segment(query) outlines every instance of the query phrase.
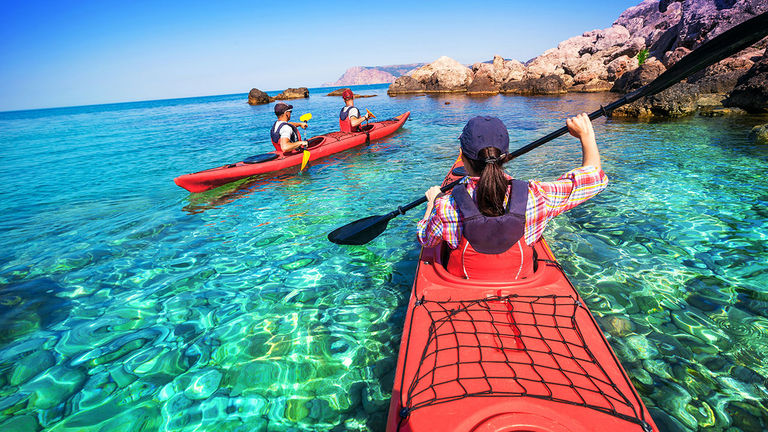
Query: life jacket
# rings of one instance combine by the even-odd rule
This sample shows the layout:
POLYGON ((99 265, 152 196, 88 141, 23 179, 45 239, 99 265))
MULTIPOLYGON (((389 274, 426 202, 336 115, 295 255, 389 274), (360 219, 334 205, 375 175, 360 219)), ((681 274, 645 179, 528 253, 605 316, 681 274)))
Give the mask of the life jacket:
POLYGON ((525 215, 529 191, 527 182, 513 179, 510 183, 512 186, 505 214, 497 217, 488 217, 481 213, 472 197, 470 197, 465 187, 461 186, 454 188, 452 195, 462 219, 462 237, 457 248, 450 251, 447 266, 448 272, 458 277, 475 279, 505 281, 525 278, 533 275, 533 248, 525 243, 524 239, 526 219, 525 215))
POLYGON ((301 140, 301 137, 297 127, 287 122, 282 121, 278 120, 273 125, 270 132, 271 140, 273 145, 278 152, 283 152, 279 142, 280 140, 280 128, 287 126, 292 130, 290 138, 289 137, 290 142, 296 142, 301 140))
MULTIPOLYGON (((344 106, 341 110, 339 116, 339 123, 340 131, 345 132, 354 132, 351 124, 351 120, 349 116, 349 111, 355 106, 344 106)), ((355 128, 355 132, 359 130, 359 126, 355 128)), ((358 114, 359 116, 359 109, 358 114)))

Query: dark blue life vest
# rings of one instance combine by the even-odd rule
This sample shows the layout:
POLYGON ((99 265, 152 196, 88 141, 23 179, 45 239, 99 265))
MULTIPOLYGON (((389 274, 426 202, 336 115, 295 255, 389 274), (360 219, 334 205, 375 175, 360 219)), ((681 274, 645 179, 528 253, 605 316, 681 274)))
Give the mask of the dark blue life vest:
POLYGON ((525 215, 529 191, 527 181, 511 180, 512 188, 505 214, 497 217, 489 217, 482 214, 464 186, 454 188, 452 193, 458 210, 462 217, 461 238, 457 248, 450 251, 446 268, 449 273, 459 277, 484 280, 507 281, 527 278, 533 274, 534 264, 533 248, 526 244, 524 237, 526 220, 525 215))
MULTIPOLYGON (((339 120, 340 130, 343 132, 353 132, 352 127, 349 115, 349 111, 354 108, 357 109, 353 106, 344 106, 341 110, 339 116, 339 120)), ((359 116, 359 110, 357 110, 358 114, 359 116)))
POLYGON ((286 126, 290 127, 292 131, 289 140, 291 142, 296 142, 301 140, 297 127, 287 122, 282 122, 281 126, 275 126, 282 121, 277 120, 273 125, 270 132, 271 139, 272 143, 276 150, 282 152, 282 149, 279 142, 280 140, 280 129, 286 126))
POLYGON ((452 193, 457 206, 457 210, 462 214, 462 234, 477 252, 485 254, 498 254, 506 251, 525 235, 526 211, 528 196, 528 182, 519 180, 511 180, 512 188, 505 214, 495 217, 486 216, 481 213, 472 197, 467 192, 466 187, 455 187, 452 193))

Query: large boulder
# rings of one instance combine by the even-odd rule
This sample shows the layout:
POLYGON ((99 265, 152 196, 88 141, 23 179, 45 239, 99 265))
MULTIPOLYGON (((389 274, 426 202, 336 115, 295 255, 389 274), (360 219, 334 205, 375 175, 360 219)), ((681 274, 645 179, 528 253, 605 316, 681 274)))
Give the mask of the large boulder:
POLYGON ((622 93, 627 93, 638 89, 654 80, 666 70, 663 64, 655 58, 650 58, 638 68, 630 72, 623 74, 615 83, 611 91, 622 93))
POLYGON ((737 84, 738 80, 749 70, 762 55, 762 51, 750 48, 737 55, 727 58, 695 74, 688 79, 688 82, 698 84, 701 93, 727 93, 732 91, 737 84))
POLYGON ((309 92, 307 87, 301 87, 297 88, 289 88, 285 90, 274 98, 276 100, 284 100, 305 98, 309 98, 309 92))
POLYGON ((408 73, 408 75, 401 76, 392 83, 388 90, 388 95, 428 92, 434 93, 445 92, 464 92, 473 79, 472 71, 467 67, 449 57, 443 56, 433 62, 408 73))
POLYGON ((738 79, 736 86, 725 101, 726 106, 738 107, 753 113, 761 113, 768 112, 768 49, 765 50, 763 57, 748 70, 743 76, 738 79))
POLYGON ((588 82, 572 86, 569 90, 570 91, 589 93, 598 92, 606 92, 610 91, 613 85, 612 83, 596 78, 588 82))
POLYGON ((666 68, 669 68, 691 52, 691 50, 687 48, 681 47, 677 48, 667 52, 663 55, 662 62, 666 68))
MULTIPOLYGON (((626 28, 634 38, 639 37, 645 39, 645 47, 652 47, 656 46, 661 38, 666 36, 668 38, 672 37, 677 31, 676 27, 682 15, 682 8, 680 4, 672 4, 663 12, 659 11, 659 2, 656 0, 644 0, 639 5, 631 7, 624 11, 619 17, 614 24, 620 25, 626 28)), ((663 56, 664 51, 660 53, 651 53, 659 56, 663 56)))
POLYGON ((693 114, 697 111, 699 95, 697 86, 686 83, 679 83, 658 94, 642 98, 636 101, 618 108, 611 114, 616 117, 631 117, 636 118, 659 117, 680 117, 693 114))
POLYGON ((490 75, 487 74, 477 73, 467 89, 467 94, 472 95, 490 95, 499 93, 500 85, 493 80, 490 75))
POLYGON ((506 60, 497 54, 491 63, 475 63, 472 67, 472 71, 474 75, 474 80, 481 76, 485 76, 496 84, 501 84, 508 81, 515 81, 522 80, 526 72, 526 67, 520 62, 516 60, 506 60))
POLYGON ((631 57, 624 55, 614 59, 606 65, 607 81, 614 82, 627 72, 638 68, 638 59, 635 57, 631 57))
POLYGON ((404 75, 397 78, 389 87, 387 93, 389 96, 400 94, 422 93, 427 89, 423 84, 416 80, 412 77, 408 75, 404 75))
POLYGON ((248 103, 251 105, 266 104, 270 102, 270 98, 268 94, 256 88, 250 90, 248 97, 248 103))
POLYGON ((410 74, 411 77, 425 86, 427 91, 434 92, 464 92, 473 79, 472 71, 467 67, 457 61, 446 56, 443 56, 435 61, 418 69, 410 74))
POLYGON ((556 75, 550 75, 539 78, 527 78, 521 81, 512 81, 505 83, 501 86, 501 92, 509 94, 532 95, 540 95, 561 94, 567 92, 567 86, 560 76, 556 75))
POLYGON ((678 33, 674 47, 683 47, 691 49, 695 49, 703 43, 721 34, 727 30, 755 16, 768 11, 768 2, 763 0, 687 0, 682 3, 682 15, 680 19, 678 33))

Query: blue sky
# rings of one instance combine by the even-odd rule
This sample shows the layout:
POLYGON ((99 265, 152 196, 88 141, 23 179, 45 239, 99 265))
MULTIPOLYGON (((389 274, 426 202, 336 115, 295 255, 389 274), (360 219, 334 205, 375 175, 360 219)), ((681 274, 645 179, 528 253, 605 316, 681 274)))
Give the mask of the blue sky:
POLYGON ((609 27, 622 11, 641 0, 491 1, 475 4, 465 1, 392 2, 401 5, 387 8, 386 3, 361 1, 334 2, 192 1, 0 1, 0 111, 10 110, 236 93, 244 93, 254 87, 267 91, 334 81, 349 67, 429 62, 444 54, 466 64, 492 59, 494 54, 526 61, 561 41, 591 29, 609 27))

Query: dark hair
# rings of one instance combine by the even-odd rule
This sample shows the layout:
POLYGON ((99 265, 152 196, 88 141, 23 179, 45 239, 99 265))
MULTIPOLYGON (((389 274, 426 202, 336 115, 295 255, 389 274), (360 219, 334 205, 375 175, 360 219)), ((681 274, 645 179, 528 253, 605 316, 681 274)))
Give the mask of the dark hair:
POLYGON ((486 147, 479 151, 477 160, 469 158, 465 155, 461 158, 471 167, 473 171, 479 173, 480 177, 475 194, 479 211, 483 214, 490 217, 500 216, 505 213, 504 200, 509 183, 502 169, 502 165, 506 162, 506 157, 501 157, 501 151, 493 147, 486 147))

